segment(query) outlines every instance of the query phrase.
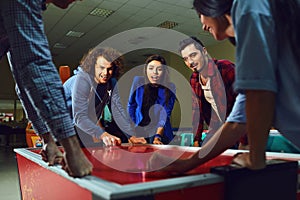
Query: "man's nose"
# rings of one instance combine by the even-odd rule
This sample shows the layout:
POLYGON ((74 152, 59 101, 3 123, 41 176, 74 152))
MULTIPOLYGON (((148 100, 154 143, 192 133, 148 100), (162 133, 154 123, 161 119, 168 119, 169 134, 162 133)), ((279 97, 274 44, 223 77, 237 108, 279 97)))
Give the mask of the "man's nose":
POLYGON ((104 75, 108 74, 108 69, 104 69, 103 72, 103 74, 106 74, 104 75))
POLYGON ((192 58, 190 56, 187 58, 187 62, 190 64, 192 64, 194 62, 192 58))

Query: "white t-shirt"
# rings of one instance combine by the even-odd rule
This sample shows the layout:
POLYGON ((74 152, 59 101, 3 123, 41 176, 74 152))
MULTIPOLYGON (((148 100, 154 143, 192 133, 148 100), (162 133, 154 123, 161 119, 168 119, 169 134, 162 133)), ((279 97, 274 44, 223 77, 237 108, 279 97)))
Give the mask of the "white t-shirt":
POLYGON ((220 116, 219 111, 218 111, 216 103, 211 90, 211 80, 208 76, 207 81, 208 82, 204 85, 203 86, 202 81, 199 81, 200 84, 204 92, 204 96, 207 101, 211 104, 211 106, 215 112, 217 116, 221 123, 222 121, 222 120, 220 116))

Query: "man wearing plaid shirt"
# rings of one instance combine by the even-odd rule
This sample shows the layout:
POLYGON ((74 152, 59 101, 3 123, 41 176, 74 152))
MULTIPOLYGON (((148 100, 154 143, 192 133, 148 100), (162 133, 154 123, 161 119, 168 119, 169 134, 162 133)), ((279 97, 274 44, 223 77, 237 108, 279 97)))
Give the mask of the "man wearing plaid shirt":
POLYGON ((194 93, 192 96, 193 122, 193 132, 195 135, 194 142, 194 146, 200 146, 202 142, 202 134, 205 122, 210 127, 203 143, 207 142, 212 135, 218 130, 225 121, 226 118, 230 113, 234 104, 237 94, 233 89, 233 85, 235 78, 235 65, 231 62, 227 60, 217 60, 210 57, 201 41, 194 37, 190 37, 180 42, 180 46, 179 50, 183 58, 185 63, 193 72, 190 79, 190 83, 194 93))

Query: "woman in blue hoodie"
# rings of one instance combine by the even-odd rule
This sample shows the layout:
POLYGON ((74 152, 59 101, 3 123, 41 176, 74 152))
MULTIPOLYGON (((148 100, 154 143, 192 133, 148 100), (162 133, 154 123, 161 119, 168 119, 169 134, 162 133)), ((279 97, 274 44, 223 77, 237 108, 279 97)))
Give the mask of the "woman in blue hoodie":
POLYGON ((128 106, 128 111, 131 118, 136 126, 136 134, 147 139, 148 143, 159 144, 168 144, 174 137, 170 121, 171 112, 172 112, 176 98, 175 93, 177 92, 174 84, 169 81, 169 71, 164 58, 159 55, 153 55, 148 57, 144 66, 144 77, 140 76, 136 76, 133 81, 131 88, 128 106))

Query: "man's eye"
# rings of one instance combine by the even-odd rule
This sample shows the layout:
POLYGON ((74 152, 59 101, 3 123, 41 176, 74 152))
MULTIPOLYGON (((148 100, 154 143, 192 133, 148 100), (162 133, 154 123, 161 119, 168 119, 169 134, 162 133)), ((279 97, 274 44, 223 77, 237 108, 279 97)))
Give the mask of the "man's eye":
POLYGON ((193 53, 190 55, 193 59, 197 54, 196 53, 193 53))

